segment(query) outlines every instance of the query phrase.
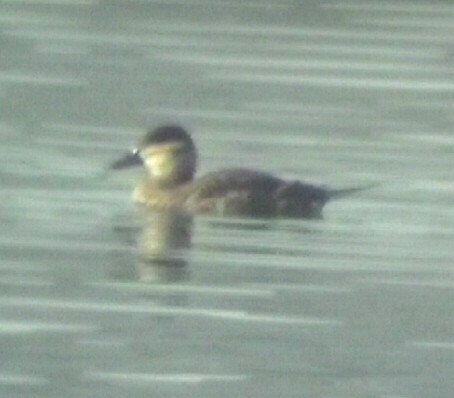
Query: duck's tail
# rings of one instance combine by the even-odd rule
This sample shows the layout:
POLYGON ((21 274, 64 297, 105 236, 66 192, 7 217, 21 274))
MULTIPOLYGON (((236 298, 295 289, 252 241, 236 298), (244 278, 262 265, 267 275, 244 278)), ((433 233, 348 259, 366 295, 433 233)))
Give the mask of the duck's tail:
POLYGON ((360 192, 371 189, 379 185, 377 184, 370 184, 368 185, 360 186, 348 188, 340 189, 327 189, 327 193, 328 199, 336 199, 345 197, 355 193, 360 192))

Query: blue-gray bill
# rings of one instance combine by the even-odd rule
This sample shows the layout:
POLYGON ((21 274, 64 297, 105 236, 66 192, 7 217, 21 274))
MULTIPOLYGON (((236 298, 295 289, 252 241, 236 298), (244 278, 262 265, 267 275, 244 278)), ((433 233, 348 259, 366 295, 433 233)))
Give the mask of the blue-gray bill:
POLYGON ((113 162, 109 165, 109 169, 114 170, 120 170, 126 168, 135 166, 139 166, 143 164, 143 162, 141 158, 138 150, 134 149, 134 150, 128 153, 121 158, 113 162))

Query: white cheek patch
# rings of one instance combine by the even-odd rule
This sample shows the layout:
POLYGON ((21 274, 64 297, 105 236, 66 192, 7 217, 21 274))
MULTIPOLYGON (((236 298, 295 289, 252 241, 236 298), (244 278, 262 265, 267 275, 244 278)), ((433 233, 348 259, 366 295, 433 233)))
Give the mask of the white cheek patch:
POLYGON ((141 151, 141 156, 145 164, 151 175, 157 178, 173 178, 181 167, 186 167, 186 159, 183 152, 181 151, 182 147, 182 143, 172 143, 168 144, 159 145, 148 148, 141 151))
POLYGON ((146 165, 153 175, 158 176, 162 175, 163 170, 162 159, 156 158, 158 157, 152 156, 154 157, 148 157, 145 161, 146 165))
POLYGON ((169 159, 167 154, 160 155, 156 154, 155 155, 147 157, 145 161, 147 167, 155 177, 162 177, 168 175, 172 170, 172 163, 171 159, 169 159))

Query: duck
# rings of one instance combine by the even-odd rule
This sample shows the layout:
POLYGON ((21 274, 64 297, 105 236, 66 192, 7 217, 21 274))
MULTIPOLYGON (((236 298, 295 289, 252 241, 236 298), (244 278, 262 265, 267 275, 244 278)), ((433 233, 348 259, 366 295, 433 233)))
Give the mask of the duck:
POLYGON ((283 179, 266 172, 245 168, 230 168, 212 172, 196 179, 198 159, 197 149, 191 136, 185 129, 177 125, 168 124, 160 126, 148 131, 137 147, 119 159, 111 163, 110 169, 117 170, 140 165, 146 167, 147 175, 133 191, 132 197, 135 203, 149 209, 161 211, 176 210, 191 214, 208 214, 221 216, 301 218, 306 219, 321 219, 324 206, 330 200, 348 195, 369 188, 368 186, 339 189, 332 189, 296 180, 283 179))

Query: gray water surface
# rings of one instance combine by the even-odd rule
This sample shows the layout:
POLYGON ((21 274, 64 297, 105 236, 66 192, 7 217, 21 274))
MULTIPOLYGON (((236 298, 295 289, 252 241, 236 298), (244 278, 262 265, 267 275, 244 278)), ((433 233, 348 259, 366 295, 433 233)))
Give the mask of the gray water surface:
POLYGON ((4 0, 0 2, 0 181, 0 397, 335 397, 452 398, 454 389, 454 184, 453 180, 454 156, 454 7, 451 1, 239 1, 4 0), (375 189, 327 205, 323 221, 226 219, 143 214, 132 205, 129 195, 141 172, 108 173, 105 166, 133 145, 146 129, 166 122, 178 123, 190 129, 200 151, 200 174, 223 167, 255 167, 285 177, 338 187, 375 183, 375 189))

